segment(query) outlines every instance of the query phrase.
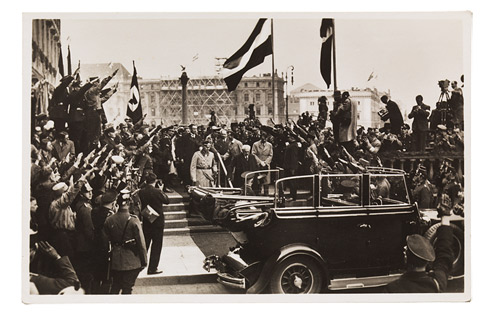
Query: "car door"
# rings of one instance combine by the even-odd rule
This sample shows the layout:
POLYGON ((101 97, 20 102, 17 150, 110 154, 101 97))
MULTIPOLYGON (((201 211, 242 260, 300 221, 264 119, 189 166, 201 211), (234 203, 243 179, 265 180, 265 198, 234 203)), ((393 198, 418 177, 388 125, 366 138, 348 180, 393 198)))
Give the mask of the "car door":
POLYGON ((417 231, 418 225, 418 220, 415 206, 411 205, 407 190, 404 174, 372 174, 369 176, 370 186, 369 202, 365 205, 368 210, 368 255, 368 267, 375 268, 398 269, 404 266, 403 253, 406 236, 417 231))
POLYGON ((320 252, 327 261, 329 269, 334 270, 343 270, 358 269, 367 265, 368 249, 367 243, 369 230, 367 210, 362 206, 362 175, 356 174, 348 175, 331 174, 319 176, 318 215, 317 228, 320 252))

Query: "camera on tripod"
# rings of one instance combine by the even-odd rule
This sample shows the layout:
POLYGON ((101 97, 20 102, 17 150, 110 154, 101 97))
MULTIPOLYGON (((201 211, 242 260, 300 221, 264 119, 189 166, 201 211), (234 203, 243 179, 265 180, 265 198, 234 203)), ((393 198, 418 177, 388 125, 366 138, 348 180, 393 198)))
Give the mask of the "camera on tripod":
POLYGON ((450 84, 450 81, 447 79, 443 80, 438 81, 438 84, 442 92, 443 93, 448 91, 448 88, 450 84))

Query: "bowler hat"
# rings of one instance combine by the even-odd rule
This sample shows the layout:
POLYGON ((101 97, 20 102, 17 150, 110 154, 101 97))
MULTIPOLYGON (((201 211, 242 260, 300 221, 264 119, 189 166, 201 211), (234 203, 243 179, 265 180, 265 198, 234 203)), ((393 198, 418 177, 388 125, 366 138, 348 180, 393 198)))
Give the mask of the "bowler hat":
POLYGON ((435 252, 429 240, 422 236, 418 234, 408 235, 406 239, 407 246, 409 251, 417 257, 421 259, 432 263, 435 259, 435 252))

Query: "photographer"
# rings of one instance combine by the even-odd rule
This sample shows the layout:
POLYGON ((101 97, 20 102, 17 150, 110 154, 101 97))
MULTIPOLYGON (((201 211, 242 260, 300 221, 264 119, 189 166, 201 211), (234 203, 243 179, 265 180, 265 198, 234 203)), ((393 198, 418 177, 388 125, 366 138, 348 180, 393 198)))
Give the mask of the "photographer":
POLYGON ((426 145, 426 138, 428 130, 428 117, 430 114, 430 106, 423 103, 423 98, 421 95, 417 95, 416 98, 417 105, 413 106, 411 113, 408 116, 409 119, 413 118, 412 128, 413 150, 415 151, 424 152, 426 145))
POLYGON ((145 241, 140 221, 138 217, 129 213, 129 204, 130 194, 127 193, 122 195, 117 212, 106 219, 103 230, 107 237, 111 245, 111 275, 113 280, 110 294, 117 294, 131 294, 136 279, 141 270, 147 266, 147 257, 145 241))
POLYGON ((384 121, 390 119, 390 132, 394 134, 395 135, 399 135, 401 131, 401 129, 403 125, 404 124, 402 115, 400 110, 397 104, 391 100, 389 98, 386 94, 381 97, 381 101, 385 104, 386 104, 386 108, 388 112, 388 115, 386 115, 381 119, 384 121))

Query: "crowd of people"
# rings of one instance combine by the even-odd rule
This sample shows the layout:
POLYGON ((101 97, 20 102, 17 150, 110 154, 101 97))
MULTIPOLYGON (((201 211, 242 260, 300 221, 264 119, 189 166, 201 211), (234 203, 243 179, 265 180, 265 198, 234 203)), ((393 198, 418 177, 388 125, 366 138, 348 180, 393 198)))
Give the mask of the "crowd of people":
MULTIPOLYGON (((416 97, 416 104, 408 117, 415 119, 411 128, 404 124, 399 108, 387 95, 381 98, 387 109, 381 113, 382 120, 390 122, 380 129, 357 127, 357 107, 348 92, 334 92, 334 108, 329 111, 325 96, 319 99, 319 116, 314 118, 304 114, 295 122, 261 124, 255 116, 255 107, 251 104, 249 117, 245 121, 225 126, 212 119, 208 126, 155 126, 144 123, 145 116, 135 123, 129 118, 117 125, 106 121, 101 105, 114 93, 116 88, 103 89, 115 73, 104 79, 92 78, 82 86, 77 74, 63 78, 53 94, 48 115, 38 115, 33 122, 31 149, 31 240, 32 257, 30 267, 33 290, 41 294, 55 294, 68 287, 90 294, 130 294, 138 274, 147 267, 147 274, 157 274, 162 244, 164 223, 163 204, 170 203, 166 194, 173 190, 173 185, 210 187, 215 186, 244 188, 245 172, 282 168, 285 176, 320 173, 361 173, 367 165, 382 166, 381 158, 385 153, 427 151, 428 121, 439 122, 432 129, 434 150, 460 152, 463 148, 463 121, 456 114, 443 118, 438 109, 431 112, 421 96, 416 97), (329 118, 333 127, 326 127, 329 118)), ((460 215, 463 183, 450 161, 444 160, 435 177, 429 179, 424 167, 416 168, 413 179, 413 194, 419 205, 425 208, 447 203, 460 215)), ((259 176, 248 194, 267 194, 271 176, 259 176)))

